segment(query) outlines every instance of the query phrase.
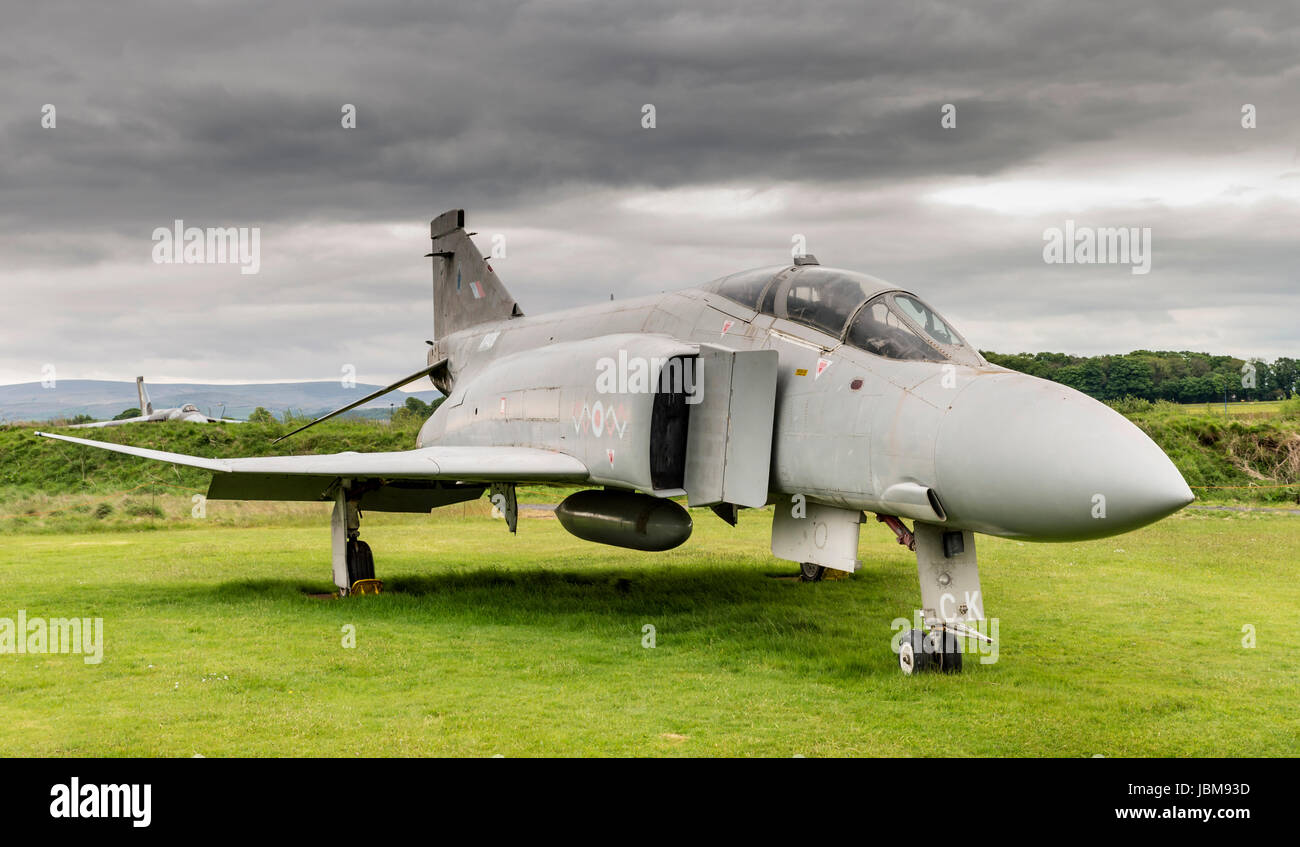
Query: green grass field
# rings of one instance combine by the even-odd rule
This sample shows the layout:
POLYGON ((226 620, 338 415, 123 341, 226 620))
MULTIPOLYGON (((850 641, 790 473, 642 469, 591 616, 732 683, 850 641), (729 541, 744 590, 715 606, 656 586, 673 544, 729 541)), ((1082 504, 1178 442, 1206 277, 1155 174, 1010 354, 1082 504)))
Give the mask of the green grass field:
POLYGON ((1226 416, 1232 418, 1271 418, 1294 406, 1280 400, 1267 400, 1265 401, 1232 401, 1225 404, 1221 402, 1179 404, 1178 408, 1185 413, 1194 414, 1226 416))
POLYGON ((215 525, 225 504, 209 504, 209 519, 169 529, 8 534, 0 558, 6 591, 0 617, 103 617, 104 661, 91 666, 75 655, 0 655, 0 754, 10 756, 533 755, 832 755, 1251 756, 1300 754, 1300 652, 1295 648, 1300 596, 1294 589, 1300 517, 1249 513, 1185 513, 1129 536, 1088 543, 1040 546, 979 537, 987 612, 998 617, 999 658, 955 676, 902 677, 889 647, 894 619, 909 616, 918 596, 913 557, 875 522, 864 526, 863 569, 851 578, 809 585, 779 578, 793 570, 766 552, 770 513, 745 513, 737 530, 698 510, 693 540, 668 554, 644 554, 587 544, 565 534, 553 519, 525 518, 515 538, 477 507, 429 516, 367 516, 365 530, 389 593, 343 600, 313 597, 331 590, 325 509, 241 527, 215 525), (1255 627, 1258 647, 1242 647, 1244 625, 1255 627), (355 626, 356 648, 342 647, 344 625, 355 626), (656 627, 655 649, 641 646, 646 624, 656 627))

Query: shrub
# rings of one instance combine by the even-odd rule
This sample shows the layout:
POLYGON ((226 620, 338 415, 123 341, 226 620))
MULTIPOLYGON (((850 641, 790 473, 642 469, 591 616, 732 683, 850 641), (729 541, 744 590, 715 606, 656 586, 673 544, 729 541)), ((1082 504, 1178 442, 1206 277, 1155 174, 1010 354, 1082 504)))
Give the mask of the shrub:
POLYGON ((161 508, 155 504, 149 503, 129 503, 125 508, 125 512, 129 515, 135 517, 146 517, 163 518, 164 514, 161 508))
POLYGON ((1152 402, 1143 398, 1130 396, 1124 396, 1124 397, 1109 401, 1107 405, 1122 414, 1127 415, 1137 414, 1143 412, 1150 411, 1153 405, 1152 402))

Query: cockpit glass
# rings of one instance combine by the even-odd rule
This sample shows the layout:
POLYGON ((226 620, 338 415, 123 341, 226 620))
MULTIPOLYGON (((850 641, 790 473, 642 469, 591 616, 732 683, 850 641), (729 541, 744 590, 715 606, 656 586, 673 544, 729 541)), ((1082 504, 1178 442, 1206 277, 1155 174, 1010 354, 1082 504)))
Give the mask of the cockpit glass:
POLYGON ((867 296, 857 281, 847 277, 815 279, 811 274, 799 274, 793 277, 785 298, 785 312, 788 319, 819 329, 837 337, 842 333, 845 323, 867 296))
POLYGON ((900 293, 893 296, 893 301, 895 305, 933 340, 943 345, 956 346, 962 346, 962 341, 933 310, 912 296, 900 293))
POLYGON ((867 304, 854 319, 848 331, 846 341, 850 345, 886 358, 903 360, 941 362, 947 361, 947 357, 917 334, 902 317, 900 312, 892 310, 884 295, 867 304))
POLYGON ((753 309, 757 310, 764 289, 775 274, 771 268, 761 268, 755 270, 743 271, 723 278, 714 283, 714 290, 726 297, 753 309))
POLYGON ((777 315, 818 329, 838 338, 843 333, 846 323, 862 304, 881 289, 882 285, 878 280, 862 275, 850 274, 819 267, 804 267, 792 275, 784 294, 784 303, 775 303, 777 315))
POLYGON ((726 276, 709 285, 708 289, 760 312, 817 329, 862 350, 893 359, 938 362, 952 361, 975 366, 983 360, 935 311, 913 295, 888 290, 892 286, 870 276, 811 265, 792 267, 755 269, 726 276))

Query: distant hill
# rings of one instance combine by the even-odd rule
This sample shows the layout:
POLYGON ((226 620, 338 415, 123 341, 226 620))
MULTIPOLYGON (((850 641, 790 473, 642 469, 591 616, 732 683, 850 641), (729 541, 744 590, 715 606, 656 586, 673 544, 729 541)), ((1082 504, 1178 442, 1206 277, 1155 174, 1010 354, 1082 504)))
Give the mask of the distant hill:
MULTIPOLYGON (((146 382, 154 408, 174 407, 191 402, 207 415, 244 419, 260 405, 279 417, 288 409, 297 415, 313 416, 340 407, 382 387, 359 383, 352 389, 343 388, 338 381, 232 385, 190 384, 152 384, 146 382)), ((7 385, 0 385, 0 421, 44 421, 84 414, 99 420, 110 419, 124 410, 138 406, 135 383, 100 380, 59 380, 54 388, 44 388, 39 382, 7 385)), ((400 408, 407 397, 417 397, 427 403, 443 395, 431 389, 427 391, 395 392, 360 408, 355 414, 361 417, 387 417, 391 402, 400 408)))

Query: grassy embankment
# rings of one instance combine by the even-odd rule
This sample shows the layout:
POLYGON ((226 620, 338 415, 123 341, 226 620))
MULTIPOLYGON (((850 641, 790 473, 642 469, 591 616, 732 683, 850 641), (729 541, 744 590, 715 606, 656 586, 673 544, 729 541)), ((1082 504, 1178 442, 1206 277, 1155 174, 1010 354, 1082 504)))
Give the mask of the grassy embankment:
POLYGON ((1153 404, 1142 401, 1122 401, 1114 405, 1150 436, 1168 454, 1201 501, 1289 505, 1300 504, 1300 397, 1277 404, 1229 404, 1229 412, 1225 417, 1221 406, 1207 410, 1203 404, 1187 406, 1161 402, 1153 404))
MULTIPOLYGON (((103 527, 156 528, 192 524, 193 495, 206 491, 207 473, 36 438, 32 426, 0 427, 0 531, 75 531, 103 527)), ((1202 502, 1288 506, 1300 503, 1300 398, 1244 419, 1205 412, 1204 407, 1130 401, 1116 405, 1169 454, 1202 502)), ((221 457, 410 449, 414 444, 416 425, 390 426, 380 421, 330 421, 276 446, 272 440, 289 429, 284 423, 197 426, 177 422, 69 433, 193 455, 221 457)), ((229 503, 209 517, 218 523, 316 522, 325 506, 317 504, 229 503)), ((522 502, 556 502, 565 491, 537 487, 520 490, 522 502)))

